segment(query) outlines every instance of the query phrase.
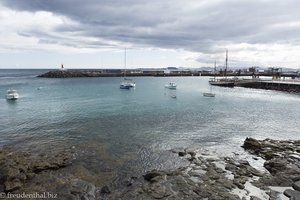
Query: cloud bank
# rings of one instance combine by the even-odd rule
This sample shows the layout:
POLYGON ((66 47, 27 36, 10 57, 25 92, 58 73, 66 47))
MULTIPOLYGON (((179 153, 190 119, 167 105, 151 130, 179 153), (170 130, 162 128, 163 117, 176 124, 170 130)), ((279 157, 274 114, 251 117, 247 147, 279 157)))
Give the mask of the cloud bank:
MULTIPOLYGON (((169 50, 180 50, 191 52, 191 56, 185 59, 193 59, 201 63, 209 63, 213 59, 221 60, 224 56, 224 51, 227 47, 233 56, 232 63, 238 65, 245 63, 260 64, 286 64, 300 67, 300 63, 296 58, 300 48, 300 1, 296 0, 275 1, 269 0, 260 0, 256 1, 246 0, 205 0, 201 1, 195 0, 188 1, 176 0, 154 0, 150 1, 140 0, 88 0, 84 1, 74 0, 53 0, 49 1, 39 0, 29 0, 25 1, 13 0, 4 0, 0 8, 8 15, 2 14, 0 23, 6 25, 7 29, 11 29, 11 41, 26 38, 28 43, 24 48, 54 49, 58 46, 65 51, 95 51, 100 49, 129 48, 145 49, 150 48, 169 50)), ((9 39, 2 42, 1 49, 10 46, 9 39)))

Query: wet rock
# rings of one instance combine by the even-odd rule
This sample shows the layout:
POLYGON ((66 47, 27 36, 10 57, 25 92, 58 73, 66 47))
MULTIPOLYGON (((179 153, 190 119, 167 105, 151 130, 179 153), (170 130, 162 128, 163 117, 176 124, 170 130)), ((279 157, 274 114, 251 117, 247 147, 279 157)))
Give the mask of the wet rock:
POLYGON ((22 183, 19 179, 14 179, 10 181, 5 181, 4 184, 4 188, 6 192, 11 192, 17 190, 21 188, 23 184, 22 183))
POLYGON ((220 178, 220 175, 211 167, 210 167, 207 172, 206 175, 207 176, 212 180, 216 180, 220 178))
MULTIPOLYGON (((268 139, 262 140, 248 139, 248 137, 245 141, 243 146, 245 150, 249 151, 251 153, 261 157, 267 161, 264 164, 264 166, 271 174, 264 174, 264 176, 260 176, 260 178, 255 184, 261 188, 265 188, 268 186, 278 186, 289 187, 293 186, 293 188, 298 190, 285 190, 284 194, 292 199, 300 199, 299 195, 300 191, 298 191, 300 186, 296 181, 299 181, 300 167, 300 157, 299 153, 300 147, 300 140, 276 140, 268 139)), ((277 199, 277 192, 269 192, 270 199, 277 199)), ((253 175, 258 174, 252 172, 253 175)))
POLYGON ((250 196, 250 200, 261 200, 261 199, 255 196, 250 196))
POLYGON ((148 189, 149 195, 155 199, 161 199, 165 197, 167 197, 171 195, 171 193, 165 186, 158 184, 160 183, 154 183, 156 184, 152 184, 148 189))
POLYGON ((12 152, 8 147, 7 149, 3 149, 0 153, 0 184, 4 189, 5 192, 9 192, 21 189, 25 183, 27 184, 33 178, 38 174, 44 171, 51 170, 56 170, 67 166, 71 164, 71 156, 69 153, 69 157, 66 153, 61 153, 57 155, 53 155, 46 157, 41 156, 33 157, 26 153, 16 151, 12 152))
POLYGON ((279 170, 279 172, 284 170, 286 167, 288 163, 286 159, 278 158, 279 159, 274 159, 267 161, 264 163, 264 167, 272 174, 276 174, 279 170))
POLYGON ((191 155, 192 158, 195 158, 196 156, 196 152, 192 151, 188 151, 187 153, 191 155))
POLYGON ((245 188, 244 184, 238 181, 239 180, 234 180, 233 183, 235 185, 240 189, 244 189, 245 188))
POLYGON ((128 187, 133 185, 133 184, 137 179, 137 177, 133 176, 131 177, 125 181, 125 185, 128 186, 128 187))
POLYGON ((300 192, 299 191, 291 190, 293 189, 288 189, 284 191, 284 195, 290 198, 291 199, 296 200, 300 200, 300 192))
POLYGON ((253 151, 258 153, 261 148, 261 145, 259 141, 253 138, 249 137, 249 138, 247 137, 242 146, 245 149, 249 150, 253 150, 253 151))
POLYGON ((263 175, 263 173, 262 173, 258 170, 250 166, 248 166, 247 169, 251 174, 255 176, 262 177, 263 175))
POLYGON ((269 199, 271 200, 275 199, 273 200, 279 200, 279 195, 280 193, 276 191, 271 190, 267 192, 265 192, 269 195, 269 199))
POLYGON ((166 174, 161 171, 153 170, 144 175, 144 179, 148 181, 152 181, 150 180, 153 179, 155 177, 165 175, 163 174, 166 174))
POLYGON ((294 182, 292 186, 294 189, 300 191, 300 181, 296 181, 298 182, 294 182))
POLYGON ((263 185, 270 186, 276 186, 287 187, 291 186, 293 182, 292 181, 292 180, 288 178, 283 174, 280 175, 272 176, 273 175, 262 177, 259 179, 259 183, 262 187, 263 185))
POLYGON ((107 194, 111 193, 111 192, 108 186, 103 186, 101 189, 101 193, 103 194, 107 194))
POLYGON ((70 190, 71 194, 72 194, 78 198, 79 199, 94 200, 96 197, 96 187, 92 184, 85 181, 79 180, 74 180, 76 181, 72 184, 72 188, 70 190))
POLYGON ((181 158, 182 157, 187 155, 187 153, 183 151, 179 151, 181 152, 178 152, 178 154, 181 158))

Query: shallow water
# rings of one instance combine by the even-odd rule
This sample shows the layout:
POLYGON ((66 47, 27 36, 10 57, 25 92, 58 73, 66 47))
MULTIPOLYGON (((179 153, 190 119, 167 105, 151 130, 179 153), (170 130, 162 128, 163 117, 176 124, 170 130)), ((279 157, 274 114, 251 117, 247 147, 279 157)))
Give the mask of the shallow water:
POLYGON ((212 148, 223 152, 240 151, 240 146, 246 137, 282 139, 299 139, 300 127, 298 120, 300 116, 300 95, 281 92, 240 88, 228 88, 212 87, 216 97, 212 98, 203 97, 202 93, 209 91, 208 77, 134 77, 137 87, 132 90, 119 90, 119 84, 123 78, 117 77, 56 79, 36 78, 35 75, 41 74, 44 70, 0 70, 0 141, 0 145, 11 144, 37 152, 46 151, 45 146, 51 146, 55 147, 92 144, 93 148, 105 144, 107 153, 112 158, 126 161, 123 171, 139 167, 142 171, 153 168, 168 168, 181 165, 180 161, 168 158, 173 157, 166 150, 189 147, 212 148), (4 97, 8 88, 17 89, 20 95, 20 99, 14 102, 7 101, 4 97), (178 90, 172 91, 164 88, 164 85, 171 81, 177 82, 178 90), (171 95, 177 95, 175 100, 171 95))

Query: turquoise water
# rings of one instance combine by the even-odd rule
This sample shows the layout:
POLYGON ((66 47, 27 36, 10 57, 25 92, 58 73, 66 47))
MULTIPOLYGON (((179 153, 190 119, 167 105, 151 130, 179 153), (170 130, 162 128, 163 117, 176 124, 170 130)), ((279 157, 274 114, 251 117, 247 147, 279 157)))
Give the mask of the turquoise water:
POLYGON ((203 97, 202 93, 209 91, 208 77, 134 77, 137 87, 132 90, 119 90, 119 84, 122 78, 118 77, 94 78, 50 79, 34 77, 44 71, 40 70, 0 70, 0 145, 13 144, 43 151, 43 145, 77 145, 89 143, 103 145, 108 145, 108 152, 116 157, 130 153, 142 157, 174 148, 194 146, 203 147, 212 147, 225 146, 229 148, 238 148, 246 137, 285 139, 300 139, 300 125, 299 120, 300 114, 300 95, 281 92, 240 88, 228 88, 212 87, 216 97, 212 98, 203 97), (7 101, 4 97, 8 88, 17 89, 21 98, 14 102, 7 101), (164 85, 172 80, 178 84, 178 89, 174 91, 165 89, 164 85), (176 95, 176 99, 170 97, 176 95))

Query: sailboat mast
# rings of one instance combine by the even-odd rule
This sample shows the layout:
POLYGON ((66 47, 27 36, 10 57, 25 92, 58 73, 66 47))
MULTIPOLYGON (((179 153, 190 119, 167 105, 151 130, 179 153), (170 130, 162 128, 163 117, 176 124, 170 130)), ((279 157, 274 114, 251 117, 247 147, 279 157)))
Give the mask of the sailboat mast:
POLYGON ((126 77, 126 49, 125 47, 124 54, 124 69, 125 67, 124 77, 126 77))
POLYGON ((215 59, 214 68, 215 74, 216 72, 216 61, 215 59))
POLYGON ((216 67, 216 61, 215 59, 214 68, 214 79, 216 79, 217 68, 216 67))
POLYGON ((226 55, 225 68, 225 78, 227 76, 227 72, 228 60, 228 49, 226 49, 226 55))

